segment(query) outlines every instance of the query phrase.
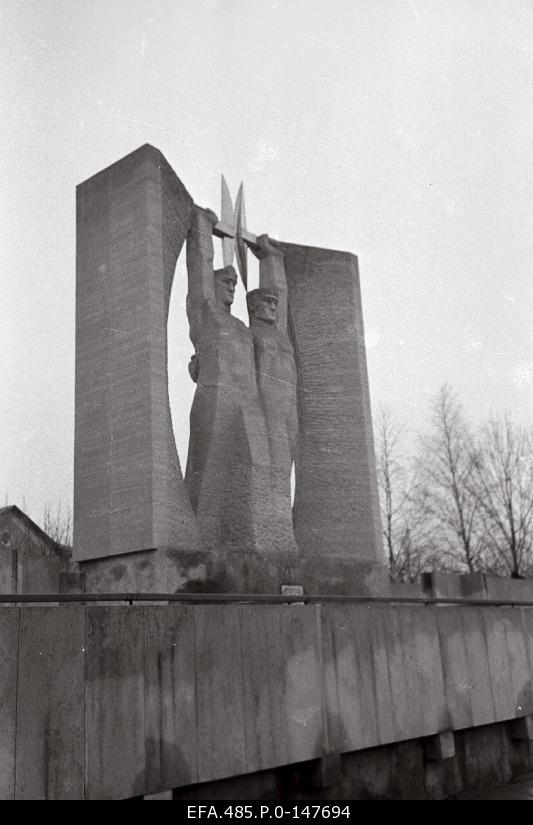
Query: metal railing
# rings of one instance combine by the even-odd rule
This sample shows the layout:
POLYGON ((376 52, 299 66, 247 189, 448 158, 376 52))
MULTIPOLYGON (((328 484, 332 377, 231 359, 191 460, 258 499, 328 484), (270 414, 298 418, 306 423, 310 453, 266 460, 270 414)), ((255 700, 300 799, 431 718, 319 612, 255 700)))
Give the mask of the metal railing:
POLYGON ((131 605, 140 602, 144 603, 177 602, 193 604, 309 604, 332 603, 354 603, 416 605, 428 606, 432 605, 501 606, 533 607, 533 600, 527 600, 503 598, 474 598, 458 597, 454 598, 438 597, 350 595, 294 595, 270 594, 198 593, 84 593, 80 594, 18 594, 0 595, 0 604, 92 603, 119 602, 131 605))

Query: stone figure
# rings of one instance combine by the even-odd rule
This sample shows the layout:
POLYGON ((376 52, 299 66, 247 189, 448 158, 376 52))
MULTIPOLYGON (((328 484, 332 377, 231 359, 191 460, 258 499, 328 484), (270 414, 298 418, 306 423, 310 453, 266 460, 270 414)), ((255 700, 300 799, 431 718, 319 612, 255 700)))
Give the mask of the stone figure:
POLYGON ((296 550, 292 526, 292 513, 290 480, 292 467, 296 457, 298 430, 297 399, 297 376, 293 347, 289 336, 288 321, 287 291, 283 255, 279 248, 267 235, 259 236, 254 251, 259 260, 259 288, 248 293, 247 302, 254 345, 257 381, 261 405, 265 418, 269 444, 271 499, 271 525, 273 543, 283 551, 296 550))
POLYGON ((74 466, 74 556, 91 591, 164 592, 206 588, 239 593, 279 592, 281 584, 300 584, 310 593, 367 593, 384 570, 383 553, 357 257, 350 253, 259 238, 247 229, 242 183, 234 206, 223 180, 220 222, 212 212, 201 209, 157 148, 146 144, 77 186, 75 461, 74 466), (187 311, 194 351, 188 370, 196 386, 185 480, 182 475, 172 425, 168 386, 168 314, 176 261, 186 240, 189 285, 187 311), (230 314, 237 277, 232 265, 234 254, 245 286, 248 251, 259 257, 260 285, 248 295, 249 327, 230 314), (213 235, 222 239, 224 268, 213 271, 213 235), (290 499, 290 470, 296 464, 296 491, 293 508, 290 499), (290 307, 290 335, 287 324, 287 295, 290 307))
POLYGON ((193 509, 196 513, 201 536, 205 548, 212 552, 221 549, 257 549, 267 542, 269 505, 269 449, 265 423, 259 400, 255 371, 254 340, 249 328, 231 313, 237 277, 232 265, 214 271, 212 230, 218 219, 211 211, 194 207, 187 243, 188 293, 187 308, 191 339, 195 349, 190 371, 197 384, 190 417, 190 439, 185 484, 193 509))

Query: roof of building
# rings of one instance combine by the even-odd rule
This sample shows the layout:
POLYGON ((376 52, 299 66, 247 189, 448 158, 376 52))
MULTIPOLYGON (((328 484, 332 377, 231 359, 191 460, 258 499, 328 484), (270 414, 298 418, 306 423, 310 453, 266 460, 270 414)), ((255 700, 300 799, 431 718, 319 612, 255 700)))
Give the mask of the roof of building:
POLYGON ((0 516, 11 514, 19 519, 29 531, 30 530, 54 549, 59 552, 71 554, 71 548, 55 540, 50 536, 23 511, 16 505, 0 507, 0 516))

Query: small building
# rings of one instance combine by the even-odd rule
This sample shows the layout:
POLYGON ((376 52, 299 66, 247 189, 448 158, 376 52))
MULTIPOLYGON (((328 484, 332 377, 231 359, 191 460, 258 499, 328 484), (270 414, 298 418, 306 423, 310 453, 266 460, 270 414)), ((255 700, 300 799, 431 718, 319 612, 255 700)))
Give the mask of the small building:
POLYGON ((65 581, 76 566, 71 561, 72 549, 57 542, 46 533, 25 513, 16 506, 0 507, 0 594, 42 594, 63 592, 65 588, 65 581))

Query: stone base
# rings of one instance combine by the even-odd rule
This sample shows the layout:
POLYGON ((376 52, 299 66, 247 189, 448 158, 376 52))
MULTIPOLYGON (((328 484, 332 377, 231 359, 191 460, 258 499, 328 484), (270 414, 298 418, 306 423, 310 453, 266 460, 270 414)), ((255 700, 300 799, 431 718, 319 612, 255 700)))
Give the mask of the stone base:
POLYGON ((471 793, 462 797, 465 791, 488 784, 505 782, 533 768, 533 752, 525 742, 512 740, 508 723, 504 722, 478 728, 455 732, 456 752, 454 757, 437 760, 427 760, 424 741, 415 739, 368 749, 336 755, 338 761, 327 764, 321 760, 300 763, 217 781, 173 789, 173 800, 207 800, 214 799, 237 800, 313 800, 334 801, 342 807, 342 800, 435 800, 459 798, 479 799, 483 797, 471 793), (324 768, 334 768, 324 776, 324 768), (326 781, 317 781, 321 773, 326 781))
POLYGON ((357 560, 304 557, 297 553, 260 555, 253 552, 235 552, 208 557, 204 553, 179 551, 171 548, 161 548, 88 561, 80 562, 80 580, 85 582, 84 593, 173 593, 184 592, 199 593, 280 594, 282 585, 302 585, 305 595, 393 595, 387 567, 357 560))
POLYGON ((205 556, 198 552, 187 552, 163 548, 80 562, 79 566, 85 581, 85 593, 152 593, 207 592, 213 590, 213 583, 209 581, 205 556))
POLYGON ((222 559, 208 566, 210 579, 217 582, 216 591, 225 593, 280 594, 282 585, 301 585, 305 595, 391 595, 391 585, 388 569, 384 566, 355 560, 339 559, 323 559, 306 558, 299 554, 269 555, 236 552, 228 554, 222 559))
POLYGON ((302 563, 302 583, 304 587, 304 592, 309 595, 342 595, 373 596, 392 596, 390 573, 386 566, 370 561, 346 558, 304 557, 302 563))

